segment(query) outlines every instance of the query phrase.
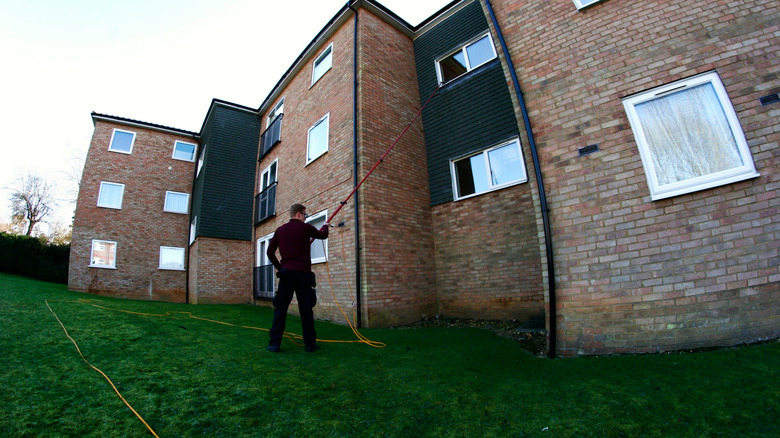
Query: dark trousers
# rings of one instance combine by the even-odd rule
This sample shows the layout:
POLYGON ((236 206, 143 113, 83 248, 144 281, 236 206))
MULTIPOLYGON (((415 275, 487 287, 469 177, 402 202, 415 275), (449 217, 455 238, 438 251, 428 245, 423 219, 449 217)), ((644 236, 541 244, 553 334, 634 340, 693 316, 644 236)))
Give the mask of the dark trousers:
POLYGON ((314 327, 313 308, 316 303, 315 293, 311 283, 311 274, 306 271, 284 271, 280 276, 278 289, 273 300, 274 312, 273 322, 270 331, 270 337, 269 346, 280 346, 285 331, 287 312, 294 293, 297 299, 302 326, 304 342, 307 347, 316 345, 316 332, 314 327))

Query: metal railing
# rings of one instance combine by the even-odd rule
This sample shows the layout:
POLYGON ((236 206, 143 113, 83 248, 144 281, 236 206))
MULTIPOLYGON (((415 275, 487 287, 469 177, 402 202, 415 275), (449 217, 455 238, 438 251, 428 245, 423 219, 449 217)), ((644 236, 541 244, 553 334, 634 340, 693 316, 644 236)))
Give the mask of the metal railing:
POLYGON ((274 269, 273 265, 266 265, 264 266, 254 267, 253 293, 254 299, 273 299, 274 295, 274 285, 275 281, 274 276, 274 269))

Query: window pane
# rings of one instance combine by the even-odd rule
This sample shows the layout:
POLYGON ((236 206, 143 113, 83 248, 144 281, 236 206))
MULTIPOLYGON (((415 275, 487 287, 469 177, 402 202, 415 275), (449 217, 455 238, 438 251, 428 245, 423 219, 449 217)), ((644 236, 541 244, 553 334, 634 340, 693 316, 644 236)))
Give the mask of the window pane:
POLYGON ((659 185, 669 184, 733 168, 740 167, 744 164, 724 111, 711 83, 707 83, 636 105, 636 111, 639 118, 648 144, 659 185))
POLYGON ((462 51, 459 51, 451 55, 440 61, 440 66, 442 78, 442 82, 447 82, 467 72, 465 58, 462 51))
POLYGON ((101 182, 98 198, 98 206, 110 208, 121 208, 122 204, 124 185, 111 183, 101 182))
POLYGON ((492 150, 488 152, 488 158, 490 166, 491 178, 492 184, 495 186, 504 184, 524 178, 524 168, 521 160, 518 145, 514 143, 492 150))
POLYGON ((131 151, 135 134, 130 132, 115 130, 113 134, 112 140, 109 149, 110 150, 114 151, 130 153, 131 151))
POLYGON ((116 247, 116 242, 111 242, 92 240, 92 255, 90 264, 94 266, 115 267, 116 247))
POLYGON ((188 202, 189 196, 188 194, 173 192, 166 192, 164 211, 171 212, 186 213, 188 210, 188 202))
MULTIPOLYGON (((311 258, 313 262, 324 261, 326 257, 326 252, 327 244, 326 240, 315 239, 311 244, 311 258)), ((322 215, 308 221, 307 222, 319 230, 324 224, 326 219, 326 215, 322 215)))
POLYGON ((177 141, 175 143, 173 158, 178 159, 189 161, 193 161, 196 145, 177 141))
POLYGON ((161 247, 160 252, 160 259, 159 268, 161 269, 184 270, 184 248, 165 247, 161 247))
POLYGON ((487 191, 489 187, 483 154, 480 154, 455 162, 458 197, 463 197, 472 194, 487 191))
POLYGON ((486 36, 466 47, 466 50, 470 67, 472 69, 486 62, 495 57, 494 47, 493 47, 490 39, 486 34, 486 36))
POLYGON ((332 49, 330 46, 315 62, 314 66, 313 79, 313 83, 317 81, 321 76, 331 68, 332 64, 332 49))
POLYGON ((309 132, 307 162, 311 161, 324 153, 328 150, 328 133, 329 117, 326 117, 315 125, 309 132))

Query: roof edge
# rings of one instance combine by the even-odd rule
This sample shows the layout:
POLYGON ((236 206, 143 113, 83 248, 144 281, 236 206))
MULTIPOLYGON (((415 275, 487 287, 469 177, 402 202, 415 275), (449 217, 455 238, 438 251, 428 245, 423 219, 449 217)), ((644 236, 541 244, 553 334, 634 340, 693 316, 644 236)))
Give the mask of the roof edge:
POLYGON ((94 111, 90 114, 93 120, 93 126, 96 119, 116 122, 128 125, 136 126, 183 135, 198 137, 198 133, 178 128, 158 124, 122 117, 99 113, 94 111))

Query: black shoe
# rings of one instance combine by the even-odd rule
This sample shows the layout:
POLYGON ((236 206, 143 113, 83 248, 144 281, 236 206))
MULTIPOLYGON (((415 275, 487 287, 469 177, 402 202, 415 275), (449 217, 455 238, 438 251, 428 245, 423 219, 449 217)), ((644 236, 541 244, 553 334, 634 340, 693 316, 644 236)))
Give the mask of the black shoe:
POLYGON ((305 349, 306 352, 313 352, 320 349, 320 346, 318 345, 315 345, 311 346, 306 346, 305 349))
POLYGON ((278 346, 269 345, 266 349, 271 352, 273 352, 275 353, 280 351, 280 347, 278 346))

